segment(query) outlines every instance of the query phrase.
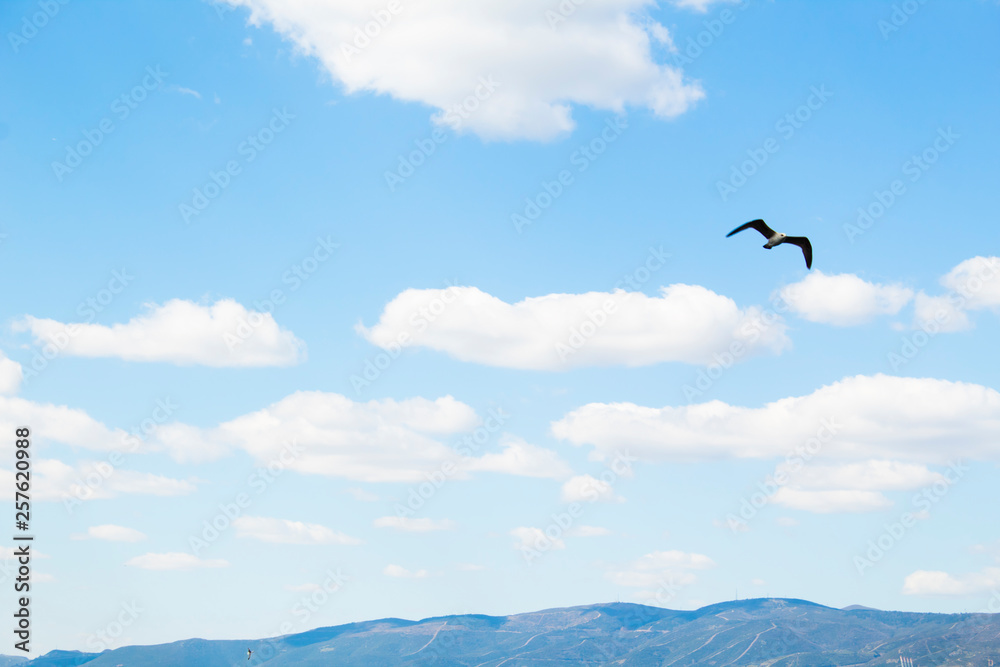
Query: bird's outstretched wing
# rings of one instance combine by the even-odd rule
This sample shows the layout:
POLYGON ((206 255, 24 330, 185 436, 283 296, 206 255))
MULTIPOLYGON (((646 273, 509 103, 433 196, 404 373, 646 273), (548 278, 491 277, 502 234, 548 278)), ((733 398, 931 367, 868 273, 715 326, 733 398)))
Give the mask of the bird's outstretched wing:
POLYGON ((736 228, 727 235, 727 238, 739 232, 749 228, 753 228, 763 235, 765 239, 769 239, 775 235, 774 230, 767 226, 765 222, 761 219, 757 219, 746 223, 736 228))
POLYGON ((800 237, 786 236, 784 240, 785 243, 793 243, 801 248, 807 265, 807 269, 811 269, 812 257, 812 247, 808 237, 800 237))

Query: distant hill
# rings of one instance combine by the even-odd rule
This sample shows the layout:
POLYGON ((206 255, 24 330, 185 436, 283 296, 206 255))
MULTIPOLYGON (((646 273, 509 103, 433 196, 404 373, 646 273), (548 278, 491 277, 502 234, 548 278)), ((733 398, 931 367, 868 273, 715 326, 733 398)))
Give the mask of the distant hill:
POLYGON ((335 665, 349 667, 393 666, 544 667, 563 665, 644 667, 648 666, 821 667, 835 665, 899 665, 899 655, 913 659, 915 665, 987 665, 987 657, 1000 662, 1000 614, 923 614, 861 609, 840 610, 801 600, 764 598, 720 603, 689 612, 622 603, 599 604, 499 617, 476 615, 447 616, 414 621, 387 619, 323 628, 267 640, 214 641, 194 639, 153 646, 131 646, 96 654, 54 651, 18 667, 50 667, 80 665, 91 667, 230 667, 236 665, 277 667, 335 665), (248 646, 255 651, 252 661, 245 660, 248 646))

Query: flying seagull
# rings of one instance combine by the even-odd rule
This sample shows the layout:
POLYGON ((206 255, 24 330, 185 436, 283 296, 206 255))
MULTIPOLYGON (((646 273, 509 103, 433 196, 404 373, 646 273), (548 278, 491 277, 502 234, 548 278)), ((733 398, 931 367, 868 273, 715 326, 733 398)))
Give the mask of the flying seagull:
POLYGON ((252 653, 252 650, 248 648, 248 651, 247 656, 248 654, 247 660, 249 661, 251 657, 252 653))
POLYGON ((756 219, 740 226, 727 234, 727 238, 739 232, 749 228, 753 228, 759 232, 767 239, 767 243, 763 247, 768 250, 783 243, 791 243, 799 246, 802 250, 808 270, 811 266, 812 260, 812 247, 810 241, 805 237, 788 236, 783 233, 778 233, 773 230, 761 219, 756 219))

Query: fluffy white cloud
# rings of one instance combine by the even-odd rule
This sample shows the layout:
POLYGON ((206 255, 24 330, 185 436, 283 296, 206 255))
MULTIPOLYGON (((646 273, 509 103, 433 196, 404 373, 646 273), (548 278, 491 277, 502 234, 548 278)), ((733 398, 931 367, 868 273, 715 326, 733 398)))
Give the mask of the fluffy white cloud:
POLYGON ((138 530, 111 524, 102 525, 89 527, 86 534, 74 536, 74 539, 96 539, 109 541, 128 542, 137 542, 146 539, 146 535, 138 530))
POLYGON ((572 474, 570 467, 554 451, 530 444, 517 437, 506 435, 499 440, 503 450, 498 453, 487 453, 476 459, 472 459, 464 466, 467 471, 497 472, 521 476, 560 479, 568 477, 572 474))
POLYGON ((778 466, 778 470, 788 475, 788 485, 813 490, 842 490, 846 489, 863 491, 908 490, 929 486, 937 482, 947 483, 947 478, 940 473, 934 472, 922 465, 883 460, 871 460, 841 465, 806 465, 800 467, 785 463, 778 466))
POLYGON ((929 331, 952 332, 967 330, 973 326, 967 313, 962 307, 962 303, 953 296, 930 296, 922 291, 916 295, 914 303, 914 319, 913 328, 924 328, 929 331))
POLYGON ((428 576, 428 570, 422 569, 415 571, 411 571, 401 566, 393 564, 389 564, 384 568, 383 573, 387 576, 398 578, 424 578, 428 576))
POLYGON ((732 3, 747 2, 750 0, 671 0, 671 4, 682 9, 690 9, 699 13, 706 13, 711 5, 721 3, 732 3))
MULTIPOLYGON (((0 396, 0 430, 11 434, 18 425, 31 424, 33 444, 43 444, 54 442, 98 451, 123 450, 131 446, 130 435, 122 429, 111 429, 87 415, 83 410, 50 404, 37 403, 22 398, 0 396)), ((0 442, 0 452, 9 452, 13 447, 13 441, 3 438, 0 442)))
POLYGON ((441 442, 440 437, 470 432, 482 422, 472 408, 448 395, 431 401, 420 397, 402 400, 384 399, 357 403, 341 394, 315 392, 297 392, 263 409, 207 429, 180 424, 161 425, 150 442, 150 447, 167 449, 178 461, 198 461, 216 458, 234 450, 244 450, 261 463, 278 462, 282 467, 307 474, 320 474, 367 482, 425 482, 428 474, 439 474, 450 465, 449 478, 467 478, 471 472, 498 472, 506 474, 560 479, 572 474, 569 467, 553 452, 508 435, 500 437, 501 451, 474 457, 441 442))
POLYGON ((977 573, 971 573, 961 577, 956 577, 944 571, 928 571, 920 570, 912 573, 905 578, 902 593, 908 595, 927 595, 960 596, 986 592, 1000 588, 1000 567, 988 567, 977 573))
POLYGON ((816 513, 850 513, 878 511, 892 506, 892 502, 879 491, 916 489, 938 483, 949 484, 948 478, 943 474, 929 470, 926 466, 886 460, 870 460, 840 465, 801 465, 801 462, 779 464, 775 475, 785 475, 785 484, 776 490, 770 498, 774 504, 794 509, 816 513))
POLYGON ((652 552, 641 557, 624 569, 613 570, 606 573, 607 578, 617 585, 628 587, 645 587, 658 586, 670 588, 674 586, 689 585, 696 581, 696 577, 691 571, 714 567, 715 563, 710 557, 701 554, 673 550, 652 552))
POLYGON ((740 358, 765 351, 778 353, 789 344, 782 320, 769 321, 758 307, 740 309, 734 301, 700 286, 679 284, 661 288, 661 295, 653 297, 637 292, 557 294, 528 298, 511 305, 474 287, 452 287, 447 289, 407 290, 399 294, 385 308, 378 323, 369 329, 359 325, 358 331, 374 344, 389 350, 399 346, 422 346, 444 352, 460 360, 495 366, 540 370, 564 370, 575 367, 623 365, 633 367, 669 361, 705 364, 735 343, 742 345, 740 358))
POLYGON ((978 256, 962 262, 941 278, 941 284, 962 299, 963 306, 968 309, 1000 308, 1000 257, 993 256, 989 257, 978 256))
POLYGON ((321 544, 356 545, 361 544, 361 540, 330 529, 325 526, 281 519, 252 516, 240 516, 232 522, 237 531, 237 536, 277 544, 315 545, 321 544))
MULTIPOLYGON (((196 486, 190 482, 160 475, 113 467, 106 462, 81 461, 72 466, 58 459, 35 459, 33 467, 33 498, 42 501, 85 501, 114 498, 120 495, 131 494, 166 496, 186 495, 196 491, 196 486)), ((0 469, 0 487, 8 489, 9 497, 13 497, 14 475, 12 471, 0 469)))
MULTIPOLYGON (((184 426, 189 436, 180 443, 201 443, 193 451, 210 450, 220 455, 233 449, 243 449, 261 463, 276 461, 285 468, 308 474, 322 474, 361 481, 424 481, 424 474, 437 470, 447 461, 458 461, 455 450, 438 441, 435 437, 469 431, 480 422, 473 409, 449 396, 433 400, 415 398, 398 401, 390 399, 356 402, 342 395, 314 391, 295 393, 263 409, 207 429, 184 426)), ((192 448, 185 446, 179 450, 177 440, 166 441, 160 435, 158 430, 156 443, 169 449, 178 458, 189 456, 192 448)))
POLYGON ((930 296, 922 292, 916 296, 914 327, 944 332, 962 331, 973 327, 966 311, 990 308, 995 310, 1000 309, 1000 257, 988 257, 978 256, 961 262, 940 279, 940 283, 950 291, 947 295, 930 296))
POLYGON ((189 570, 193 569, 226 567, 230 565, 225 559, 202 559, 188 553, 178 552, 170 552, 166 553, 149 553, 132 558, 125 563, 126 566, 149 570, 189 570))
POLYGON ((423 517, 419 518, 393 516, 379 517, 373 522, 376 527, 391 528, 408 532, 426 532, 444 530, 451 530, 455 528, 455 523, 450 520, 435 520, 423 517))
POLYGON ((570 537, 598 537, 611 535, 612 531, 604 527, 585 525, 578 526, 575 526, 566 531, 566 535, 570 537))
POLYGON ((565 541, 558 537, 554 538, 548 537, 542 529, 534 527, 518 527, 512 530, 508 533, 515 538, 514 548, 524 551, 531 551, 529 552, 565 549, 565 541))
POLYGON ((771 498, 771 502, 784 507, 816 513, 852 513, 878 511, 892 506, 892 502, 880 493, 872 491, 846 490, 830 490, 816 491, 785 487, 780 487, 771 498))
POLYGON ((685 81, 680 70, 653 61, 651 44, 670 40, 666 27, 640 17, 649 0, 596 0, 574 5, 571 15, 562 15, 554 5, 504 0, 443 0, 421 3, 388 3, 401 9, 391 13, 385 0, 227 0, 231 5, 249 8, 252 25, 268 24, 295 44, 301 52, 318 59, 336 82, 349 93, 368 91, 437 108, 433 120, 461 131, 470 130, 487 139, 548 139, 575 127, 570 113, 573 104, 622 112, 627 106, 643 106, 665 119, 682 113, 704 94, 699 86, 685 81), (382 17, 382 28, 372 16, 377 13, 382 17))
POLYGON ((21 382, 23 378, 23 370, 19 363, 9 359, 0 350, 0 396, 16 394, 20 387, 21 382))
POLYGON ((125 323, 108 326, 93 324, 67 323, 27 316, 13 323, 14 331, 29 331, 38 345, 53 344, 63 355, 89 357, 104 357, 143 362, 165 362, 182 365, 198 364, 216 367, 267 366, 286 366, 295 364, 305 358, 305 344, 289 331, 281 328, 269 313, 257 313, 230 299, 221 300, 210 306, 174 299, 160 306, 153 304, 148 305, 149 312, 125 323))
POLYGON ((841 326, 851 326, 869 321, 878 315, 886 314, 895 315, 913 298, 914 291, 901 285, 885 285, 868 282, 853 274, 828 275, 817 270, 812 272, 802 281, 788 285, 779 290, 778 295, 793 312, 810 321, 841 326))
POLYGON ((612 502, 624 502, 624 499, 615 494, 612 484, 587 474, 572 477, 563 484, 561 491, 561 497, 564 502, 593 502, 597 501, 612 502))
POLYGON ((647 461, 698 461, 734 458, 767 458, 784 456, 811 443, 818 446, 817 457, 863 461, 875 458, 913 462, 943 464, 955 459, 994 460, 1000 458, 1000 393, 991 388, 975 384, 932 379, 880 375, 848 377, 803 396, 784 398, 757 408, 734 406, 718 401, 686 406, 653 408, 627 403, 583 405, 552 424, 553 435, 579 445, 592 444, 598 457, 611 458, 618 450, 647 461))

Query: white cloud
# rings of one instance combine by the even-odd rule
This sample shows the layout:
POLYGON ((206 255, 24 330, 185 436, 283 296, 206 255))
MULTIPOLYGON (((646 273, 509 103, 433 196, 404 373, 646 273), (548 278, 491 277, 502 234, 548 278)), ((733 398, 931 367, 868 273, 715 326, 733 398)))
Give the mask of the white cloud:
POLYGON ((202 559, 188 553, 178 552, 171 552, 167 553, 149 553, 135 557, 126 562, 126 566, 149 570, 189 570, 193 569, 226 567, 230 564, 224 559, 202 559))
POLYGON ((503 447, 501 453, 487 453, 477 459, 470 460, 464 468, 469 471, 497 472, 521 476, 560 479, 565 478, 572 474, 570 467, 554 451, 530 444, 520 438, 506 435, 498 443, 503 447))
POLYGON ((566 535, 570 537, 598 537, 611 535, 612 531, 604 527, 585 525, 578 526, 575 526, 566 531, 566 535))
POLYGON ((426 532, 444 530, 451 530, 455 528, 455 523, 450 520, 435 520, 423 517, 419 518, 402 517, 394 516, 378 517, 373 523, 377 527, 391 528, 408 532, 426 532))
POLYGON ((353 545, 361 544, 361 540, 330 529, 325 526, 281 519, 252 516, 242 516, 232 521, 239 537, 248 538, 270 543, 283 544, 311 545, 324 544, 353 545))
POLYGON ((149 362, 164 362, 182 365, 198 364, 215 367, 289 366, 300 362, 305 357, 305 344, 289 331, 281 328, 269 313, 257 313, 230 299, 221 300, 209 306, 178 299, 174 299, 162 305, 149 304, 147 313, 133 318, 128 323, 109 326, 94 324, 66 323, 27 316, 14 322, 14 331, 30 331, 37 344, 53 344, 66 356, 118 358, 128 361, 149 362))
POLYGON ((564 370, 575 367, 623 365, 633 367, 671 361, 706 365, 735 342, 744 346, 741 357, 768 351, 778 353, 789 344, 781 319, 768 323, 759 307, 740 309, 733 300, 700 286, 677 284, 661 288, 661 295, 653 297, 637 292, 593 292, 581 294, 550 294, 509 304, 474 287, 451 287, 447 289, 407 290, 396 296, 384 309, 378 323, 370 328, 359 325, 357 330, 375 345, 388 349, 398 345, 423 346, 446 353, 460 360, 495 366, 536 370, 564 370))
POLYGON ((645 461, 699 461, 738 458, 769 458, 783 456, 812 442, 819 445, 817 457, 861 461, 877 458, 923 463, 945 464, 954 459, 993 460, 1000 458, 1000 393, 991 388, 975 384, 932 379, 879 375, 850 377, 820 388, 807 395, 781 399, 756 408, 729 405, 721 401, 677 407, 650 408, 628 403, 583 405, 552 424, 553 435, 578 445, 593 444, 596 457, 609 458, 619 450, 645 461))
POLYGON ((947 295, 930 296, 922 292, 916 296, 913 328, 924 328, 929 331, 952 332, 967 330, 973 326, 966 311, 990 308, 1000 310, 1000 257, 986 257, 978 256, 962 262, 940 279, 940 283, 950 291, 947 295))
POLYGON ((711 5, 721 3, 733 3, 746 2, 750 0, 671 0, 671 4, 680 9, 690 9, 699 13, 706 13, 711 5))
MULTIPOLYGON (((93 419, 82 410, 57 405, 38 403, 21 398, 0 396, 0 428, 4 432, 13 433, 16 427, 26 424, 31 424, 33 444, 55 442, 100 451, 108 451, 114 449, 124 449, 128 443, 129 434, 121 429, 110 429, 103 424, 93 419)), ((9 440, 0 440, 0 452, 9 452, 13 447, 13 442, 9 440)))
POLYGON ((715 563, 710 557, 701 554, 673 550, 652 552, 632 562, 626 569, 613 570, 606 573, 607 578, 617 585, 628 587, 638 587, 690 585, 696 581, 696 577, 691 571, 714 567, 715 563))
POLYGON ((988 567, 980 572, 957 577, 943 571, 930 571, 920 570, 912 573, 905 578, 902 593, 908 595, 923 595, 960 596, 986 592, 1000 588, 1000 567, 988 567))
MULTIPOLYGON (((41 501, 85 501, 114 498, 120 495, 131 494, 166 496, 188 495, 197 489, 193 483, 164 476, 127 469, 115 468, 107 462, 82 461, 72 465, 56 459, 36 459, 33 468, 33 497, 41 501)), ((11 490, 9 497, 13 496, 14 476, 12 471, 0 469, 0 486, 11 490)))
POLYGON ((845 490, 834 490, 814 491, 785 487, 780 487, 770 499, 774 504, 794 509, 817 513, 856 513, 882 510, 892 506, 892 502, 880 493, 871 491, 845 490))
POLYGON ((565 542, 560 538, 550 538, 545 534, 543 530, 535 527, 518 527, 510 531, 510 535, 514 537, 516 541, 514 545, 515 549, 535 551, 558 550, 565 549, 565 542))
POLYGON ((788 285, 779 290, 778 295, 793 312, 810 321, 841 326, 850 326, 865 323, 880 315, 894 315, 913 299, 914 291, 901 285, 885 285, 868 282, 853 274, 828 275, 817 270, 812 272, 802 281, 788 285))
POLYGON ((624 499, 617 495, 609 482, 595 478, 588 474, 573 477, 564 483, 561 490, 561 497, 564 502, 593 502, 597 501, 612 502, 624 502, 624 499))
POLYGON ((536 2, 442 0, 430 3, 399 3, 400 11, 390 14, 385 0, 227 0, 232 5, 250 8, 252 25, 268 23, 297 46, 300 52, 318 59, 332 78, 349 93, 368 91, 435 108, 434 122, 473 132, 487 139, 548 139, 573 129, 572 104, 620 112, 629 106, 646 107, 664 119, 679 115, 704 95, 699 86, 685 81, 681 70, 656 63, 651 54, 651 31, 662 42, 665 27, 639 17, 649 0, 609 0, 576 4, 568 19, 536 2), (373 20, 372 12, 382 12, 389 20, 381 29, 373 20), (488 87, 480 83, 483 78, 497 83, 488 87), (362 30, 370 30, 373 36, 366 41, 362 30), (464 104, 462 115, 454 110, 464 104))
POLYGON ((169 87, 169 90, 185 95, 189 95, 194 97, 201 100, 201 93, 193 89, 188 88, 177 85, 173 85, 169 87))
POLYGON ((389 564, 384 568, 383 573, 387 576, 398 578, 426 578, 428 575, 428 571, 423 569, 415 571, 411 571, 401 566, 393 564, 389 564))
POLYGON ((954 296, 930 296, 921 291, 916 295, 914 305, 914 317, 913 328, 925 328, 930 331, 955 332, 970 329, 972 325, 967 313, 961 306, 954 296))
POLYGON ((89 527, 85 535, 74 536, 75 539, 96 539, 109 541, 128 542, 137 542, 146 539, 146 535, 138 530, 111 524, 102 525, 89 527))
POLYGON ((993 256, 989 257, 978 256, 961 262, 940 280, 941 284, 960 297, 965 308, 973 310, 988 308, 1000 308, 1000 257, 993 256))
POLYGON ((777 470, 788 475, 788 485, 814 490, 832 490, 845 489, 865 491, 896 490, 909 490, 929 486, 937 482, 947 482, 947 478, 940 473, 934 472, 922 465, 883 460, 870 460, 861 462, 839 465, 806 465, 799 467, 786 463, 779 465, 777 470))
POLYGON ((23 375, 22 365, 8 358, 0 350, 0 396, 16 394, 19 390, 23 375))
MULTIPOLYGON (((432 437, 469 431, 480 422, 473 408, 449 396, 433 400, 415 398, 398 401, 390 399, 356 402, 342 395, 314 391, 295 393, 261 410, 241 416, 210 429, 192 429, 191 441, 205 443, 220 454, 235 448, 244 450, 260 462, 280 461, 282 466, 305 474, 321 474, 368 482, 406 482, 425 481, 425 474, 439 470, 446 461, 458 461, 457 452, 432 437)), ((187 455, 186 450, 174 455, 187 455)))

